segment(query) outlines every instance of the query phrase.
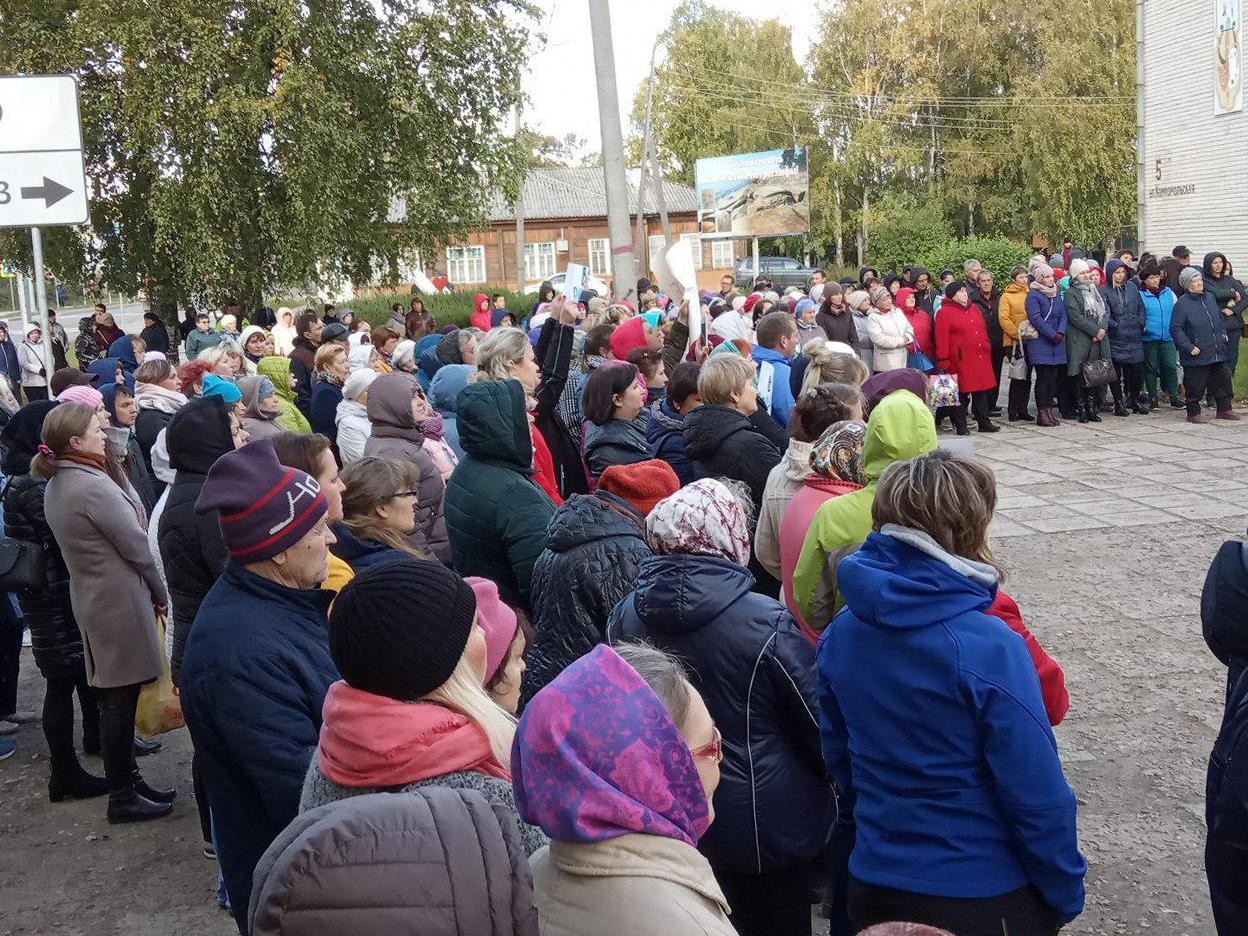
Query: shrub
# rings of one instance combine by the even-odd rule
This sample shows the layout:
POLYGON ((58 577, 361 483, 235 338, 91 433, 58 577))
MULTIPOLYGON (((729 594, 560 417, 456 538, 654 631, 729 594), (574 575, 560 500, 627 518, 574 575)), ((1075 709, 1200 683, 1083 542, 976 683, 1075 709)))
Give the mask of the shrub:
POLYGON ((870 209, 867 228, 869 249, 867 261, 881 272, 899 272, 907 264, 919 263, 930 266, 929 259, 941 257, 952 251, 954 242, 939 212, 926 206, 891 200, 880 203, 879 208, 870 209))
MULTIPOLYGON (((420 296, 440 327, 451 325, 466 326, 473 311, 473 299, 478 289, 462 289, 455 293, 420 296)), ((375 325, 383 323, 389 316, 391 306, 398 301, 406 310, 410 304, 411 294, 405 290, 371 292, 358 295, 351 300, 338 303, 339 308, 349 308, 358 317, 362 317, 375 325)), ((479 291, 491 296, 495 293, 502 293, 507 299, 507 308, 522 318, 528 314, 535 299, 534 295, 525 296, 509 291, 487 286, 479 291)), ((269 301, 274 308, 284 305, 297 309, 305 306, 321 311, 321 302, 304 299, 283 298, 269 301)))

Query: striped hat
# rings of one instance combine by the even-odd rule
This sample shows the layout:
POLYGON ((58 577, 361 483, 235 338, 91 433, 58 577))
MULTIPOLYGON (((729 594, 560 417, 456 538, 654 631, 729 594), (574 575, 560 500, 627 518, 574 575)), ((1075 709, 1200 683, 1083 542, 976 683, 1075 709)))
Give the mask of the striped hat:
POLYGON ((211 467, 195 506, 197 513, 219 512, 222 531, 230 557, 243 564, 255 563, 278 555, 296 544, 327 515, 327 503, 318 481, 303 471, 280 465, 272 439, 263 439, 221 456, 211 467))

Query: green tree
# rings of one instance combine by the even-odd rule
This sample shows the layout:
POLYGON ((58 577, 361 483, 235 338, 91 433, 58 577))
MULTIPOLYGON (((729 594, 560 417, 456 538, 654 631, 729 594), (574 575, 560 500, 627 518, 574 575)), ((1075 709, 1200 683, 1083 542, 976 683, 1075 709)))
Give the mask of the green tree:
MULTIPOLYGON (((435 6, 414 0, 316 0, 45 0, 41 4, 3 0, 0 4, 0 73, 72 72, 80 81, 85 151, 92 193, 90 229, 50 231, 49 255, 61 275, 94 274, 120 289, 142 288, 163 300, 218 300, 229 293, 251 302, 277 286, 392 277, 402 255, 429 251, 481 223, 495 190, 513 196, 527 159, 520 146, 500 134, 499 121, 520 99, 519 72, 535 11, 523 0, 444 0, 435 6), (400 201, 407 210, 397 223, 391 207, 400 201)), ((8 232, 0 241, 0 254, 21 254, 25 232, 8 232)))

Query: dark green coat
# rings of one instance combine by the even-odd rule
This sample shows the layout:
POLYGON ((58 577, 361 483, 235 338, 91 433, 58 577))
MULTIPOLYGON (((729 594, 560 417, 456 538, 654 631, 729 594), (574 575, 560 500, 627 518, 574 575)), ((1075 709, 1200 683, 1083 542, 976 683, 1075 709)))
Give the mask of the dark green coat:
POLYGON ((1102 329, 1108 333, 1109 319, 1108 309, 1095 287, 1086 292, 1073 283, 1064 293, 1063 300, 1067 315, 1068 327, 1065 336, 1068 376, 1078 376, 1084 363, 1110 357, 1110 346, 1108 335, 1098 343, 1092 339, 1102 329))
POLYGON ((457 399, 457 420, 460 442, 465 454, 445 487, 445 518, 455 571, 464 576, 482 576, 497 583, 503 601, 530 608, 529 592, 533 565, 545 547, 546 529, 555 509, 549 497, 532 481, 532 445, 523 389, 515 379, 502 381, 484 381, 466 386, 457 399))
POLYGON ((1248 290, 1231 272, 1231 267, 1225 255, 1218 252, 1212 252, 1205 255, 1202 269, 1204 274, 1205 291, 1213 297, 1221 315, 1223 324, 1228 331, 1241 332, 1243 324, 1243 311, 1248 305, 1248 290), (1221 257, 1224 265, 1224 274, 1220 277, 1213 277, 1210 264, 1215 257, 1221 257), (1233 313, 1228 316, 1222 311, 1229 307, 1233 313), (1239 293, 1239 300, 1235 299, 1235 293, 1239 293))

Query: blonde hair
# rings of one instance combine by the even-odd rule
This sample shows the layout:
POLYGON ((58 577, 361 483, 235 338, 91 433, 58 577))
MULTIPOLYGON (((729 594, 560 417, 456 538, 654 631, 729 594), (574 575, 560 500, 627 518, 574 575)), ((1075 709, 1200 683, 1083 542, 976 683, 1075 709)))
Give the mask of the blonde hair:
POLYGON ((82 403, 64 402, 51 409, 45 417, 41 431, 41 442, 53 451, 51 456, 39 452, 32 458, 31 472, 36 478, 50 479, 57 474, 56 460, 71 452, 70 438, 83 436, 97 419, 96 411, 82 403))
POLYGON ((516 728, 516 719, 493 700, 483 686, 466 655, 462 654, 450 676, 443 684, 425 696, 425 700, 440 704, 467 717, 482 729, 488 740, 495 759, 504 769, 510 770, 510 756, 516 728))
POLYGON ((317 348, 314 358, 314 368, 318 371, 325 369, 332 361, 336 355, 341 354, 345 357, 347 354, 347 350, 337 343, 332 343, 328 344, 323 344, 317 348))
POLYGON ((841 383, 859 387, 869 378, 870 373, 864 362, 857 356, 834 350, 828 346, 828 342, 816 337, 804 347, 804 353, 811 359, 804 375, 801 390, 803 394, 812 388, 825 383, 841 383))
POLYGON ((167 359, 155 359, 144 362, 138 366, 133 375, 136 383, 156 384, 176 374, 175 369, 167 359))
POLYGON ((738 356, 727 354, 711 356, 701 367, 697 382, 697 390, 704 404, 731 405, 733 395, 739 393, 744 384, 753 381, 756 373, 751 363, 738 356))
POLYGON ((509 367, 520 363, 524 360, 526 348, 531 347, 527 336, 520 328, 504 327, 490 330, 478 341, 476 351, 476 369, 470 377, 470 383, 486 380, 506 380, 512 377, 509 367))
POLYGON ((218 344, 204 350, 197 356, 196 360, 203 360, 209 367, 210 371, 226 358, 231 357, 237 358, 241 366, 244 360, 242 352, 230 341, 223 341, 218 344))
POLYGON ((416 489, 419 482, 418 471, 413 463, 365 455, 345 467, 339 475, 345 486, 342 496, 343 523, 356 537, 377 542, 419 559, 432 560, 436 557, 416 546, 405 536, 387 525, 376 513, 376 508, 395 498, 398 493, 416 489))
POLYGON ((976 461, 937 449, 907 461, 895 462, 885 469, 878 482, 872 507, 873 530, 879 531, 884 524, 893 524, 918 530, 927 534, 949 553, 985 563, 1002 572, 991 556, 988 533, 996 502, 995 476, 989 468, 976 461))

